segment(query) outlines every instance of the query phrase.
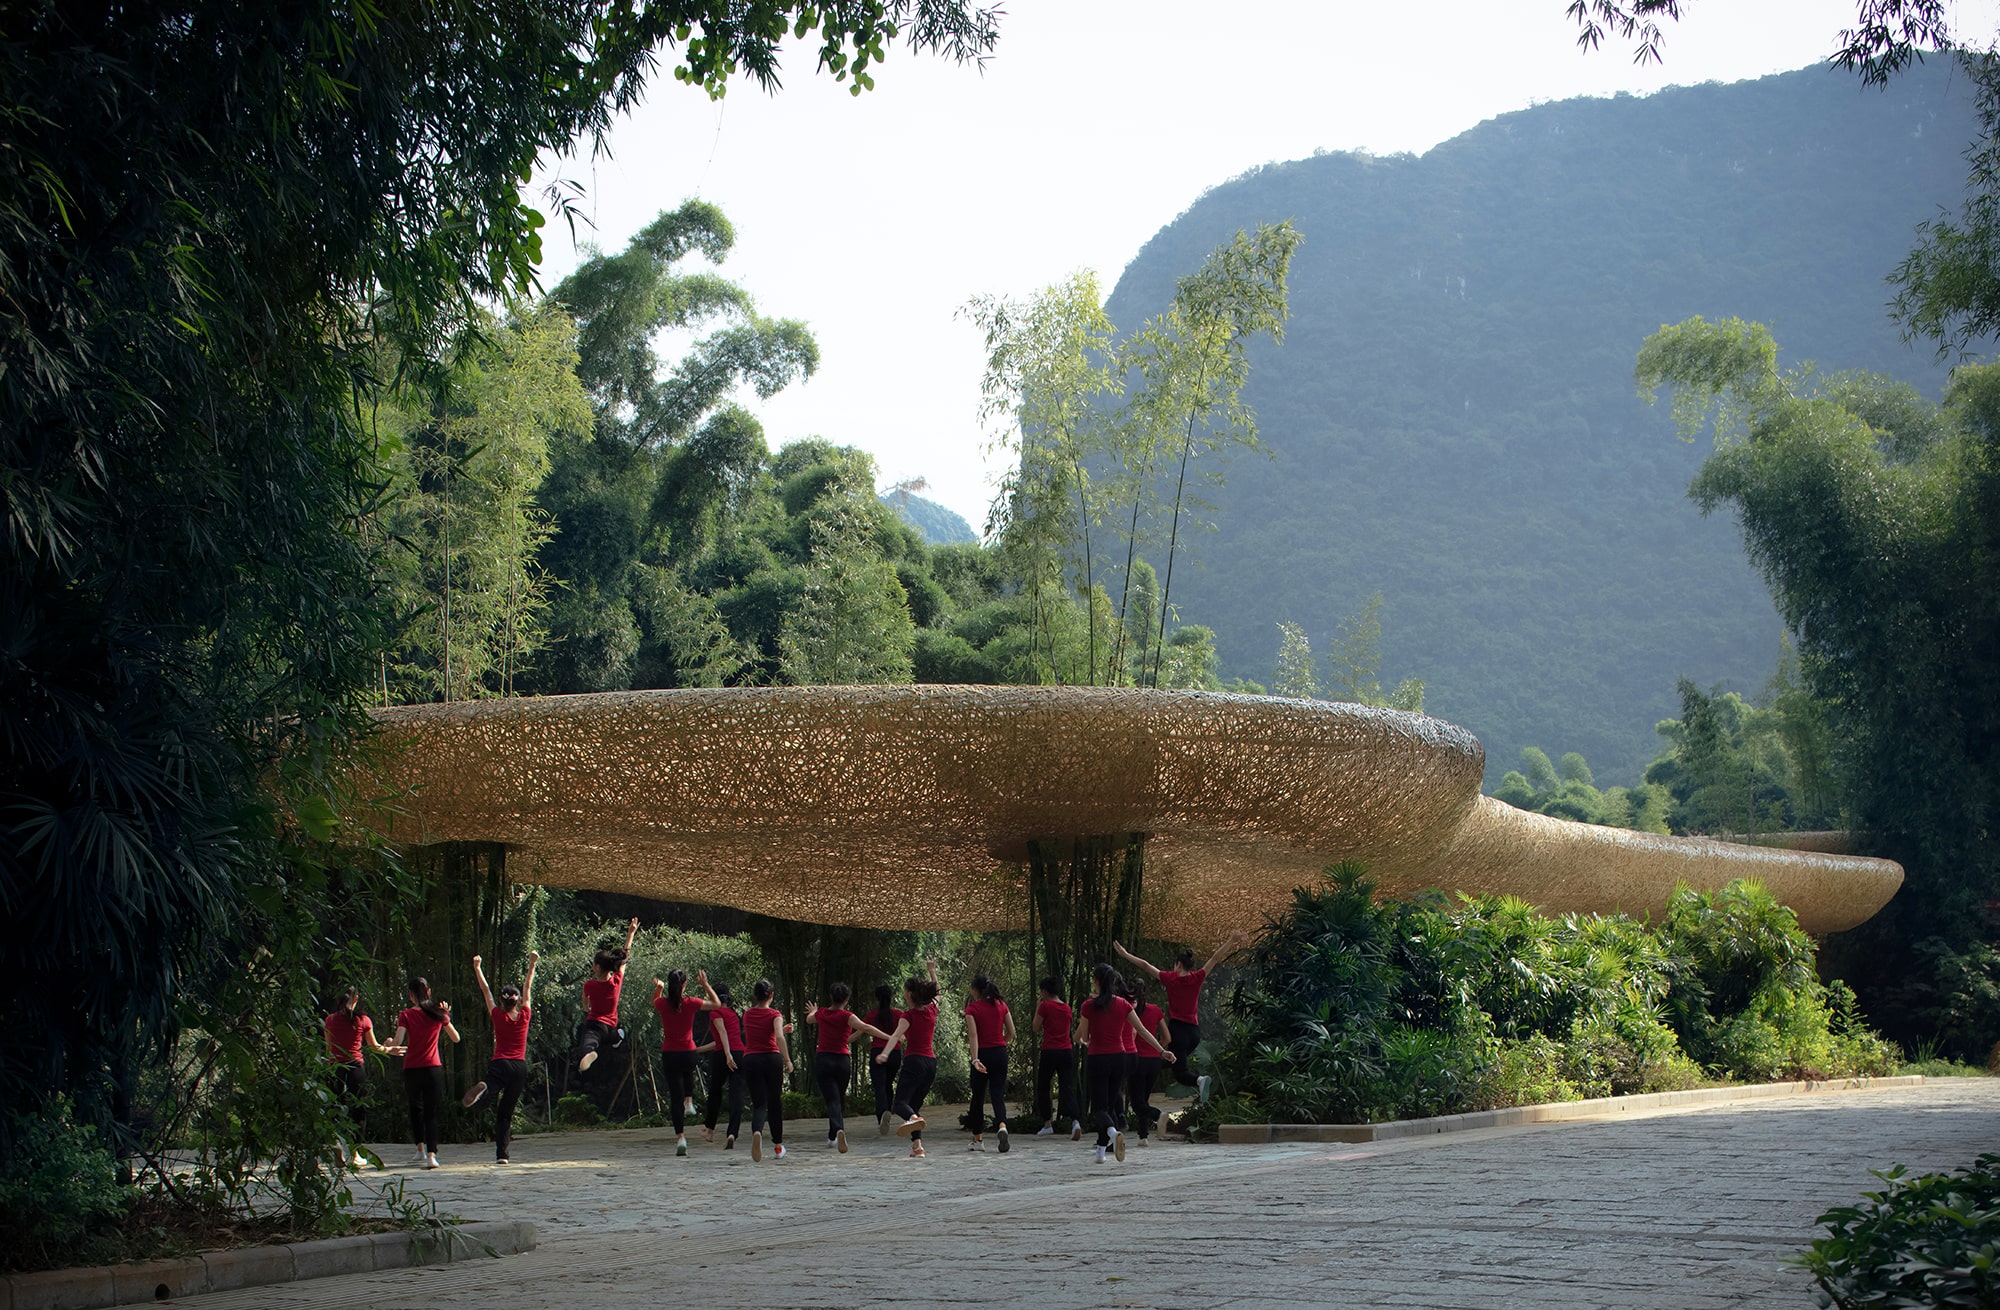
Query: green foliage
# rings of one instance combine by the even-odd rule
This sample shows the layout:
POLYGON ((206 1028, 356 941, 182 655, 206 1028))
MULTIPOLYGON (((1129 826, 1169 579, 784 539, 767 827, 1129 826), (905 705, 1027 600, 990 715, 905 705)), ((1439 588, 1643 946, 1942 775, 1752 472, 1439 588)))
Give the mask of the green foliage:
POLYGON ((1911 1176, 1904 1166, 1869 1171, 1885 1184, 1880 1191, 1865 1192, 1862 1204, 1837 1207, 1820 1216, 1818 1222, 1829 1230, 1795 1260, 1814 1275, 1819 1306, 1856 1310, 1866 1307, 1960 1307, 1977 1310, 2000 1303, 2000 1155, 1983 1154, 1969 1167, 1945 1173, 1911 1176))
POLYGON ((54 1095, 34 1114, 15 1112, 0 1166, 0 1268, 17 1270, 50 1267, 83 1260, 114 1231, 135 1197, 131 1188, 120 1185, 116 1160, 93 1127, 77 1121, 67 1097, 54 1095))
POLYGON ((603 1115, 590 1097, 579 1093, 568 1093, 557 1099, 553 1107, 553 1115, 555 1123, 576 1127, 594 1126, 603 1122, 603 1115))
POLYGON ((1522 769, 1507 771, 1493 793, 1496 798, 1514 807, 1571 821, 1653 832, 1668 832, 1669 791, 1666 786, 1652 781, 1639 786, 1598 789, 1592 772, 1580 752, 1565 753, 1560 773, 1549 761, 1546 753, 1535 746, 1522 751, 1522 769))
POLYGON ((1811 945, 1786 910, 1755 884, 1738 883, 1714 894, 1680 890, 1658 929, 1622 916, 1544 916, 1519 899, 1494 896, 1378 903, 1359 865, 1333 867, 1319 886, 1297 889, 1286 913, 1269 922, 1232 997, 1232 1025, 1216 1065, 1223 1097, 1201 1122, 1226 1122, 1225 1114, 1273 1121, 1348 1122, 1431 1115, 1535 1101, 1683 1089, 1719 1079, 1756 1080, 1888 1072, 1901 1057, 1855 1017, 1851 992, 1821 985, 1813 971, 1811 945))
POLYGON ((1632 399, 1629 346, 1650 329, 1697 311, 1782 322, 1788 350, 1838 366, 1896 370, 1934 396, 1945 374, 1913 359, 1882 310, 1882 277, 1908 250, 1911 229, 1961 188, 1964 144, 1976 134, 1961 74, 1936 61, 1901 78, 1890 95, 1858 95, 1851 77, 1817 68, 1749 82, 1552 103, 1496 117, 1416 157, 1335 152, 1260 168, 1217 185, 1150 240, 1121 276, 1106 311, 1122 325, 1166 302, 1179 275, 1238 229, 1284 214, 1306 238, 1290 266, 1291 317, 1283 349, 1255 348, 1248 389, 1273 457, 1235 460, 1226 487, 1209 492, 1229 530, 1198 539, 1203 568, 1176 572, 1173 602, 1217 631, 1224 675, 1271 683, 1277 621, 1301 622, 1320 651, 1330 622, 1382 593, 1381 687, 1416 673, 1430 681, 1425 709, 1474 731, 1487 747, 1492 788, 1526 745, 1560 742, 1590 759, 1600 782, 1633 783, 1660 748, 1651 725, 1678 712, 1676 678, 1752 691, 1769 676, 1776 630, 1770 598, 1731 532, 1679 499, 1704 452, 1665 438, 1670 424, 1632 399))

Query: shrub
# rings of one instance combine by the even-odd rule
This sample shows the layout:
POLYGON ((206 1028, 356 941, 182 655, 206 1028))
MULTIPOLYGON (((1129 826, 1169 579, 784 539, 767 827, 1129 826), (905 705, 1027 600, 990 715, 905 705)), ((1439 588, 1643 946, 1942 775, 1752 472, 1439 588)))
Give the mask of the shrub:
POLYGON ((557 1123, 575 1126, 586 1126, 601 1123, 604 1118, 592 1098, 580 1093, 570 1093, 559 1098, 554 1104, 553 1115, 557 1123))
POLYGON ((132 1191, 118 1183, 114 1158, 92 1127, 77 1123, 68 1099, 59 1095, 47 1102, 39 1114, 13 1116, 9 1151, 0 1175, 0 1267, 24 1269, 71 1263, 88 1257, 96 1244, 115 1239, 117 1226, 132 1200, 132 1191))
POLYGON ((1816 1278, 1819 1304, 1828 1307, 1990 1307, 2000 1303, 2000 1154, 1985 1154, 1966 1170, 1910 1177, 1902 1166, 1873 1173, 1885 1183, 1883 1191, 1864 1193, 1864 1204, 1835 1208, 1818 1219, 1829 1231, 1795 1259, 1816 1278))

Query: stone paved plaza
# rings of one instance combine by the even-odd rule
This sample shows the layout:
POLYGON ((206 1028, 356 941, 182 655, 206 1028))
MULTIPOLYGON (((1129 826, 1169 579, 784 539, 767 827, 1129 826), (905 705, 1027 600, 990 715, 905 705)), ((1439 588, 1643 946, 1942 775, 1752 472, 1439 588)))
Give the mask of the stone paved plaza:
POLYGON ((1101 1167, 1068 1139, 1020 1139, 1009 1155, 968 1153, 965 1133, 934 1128, 929 1160, 905 1160, 905 1145, 863 1122, 846 1157, 825 1150, 823 1120, 796 1124, 782 1165, 695 1141, 688 1159, 673 1157, 671 1132, 635 1131, 521 1137, 511 1169, 493 1168, 489 1147, 450 1147, 443 1170, 406 1179, 461 1218, 533 1218, 541 1248, 525 1255, 454 1266, 335 1278, 193 1299, 201 1309, 512 1307, 831 1307, 1013 1304, 1022 1308, 1392 1306, 1492 1310, 1496 1307, 1810 1307, 1809 1280, 1782 1262, 1814 1235, 1816 1215, 1871 1186, 1870 1167, 1952 1168, 2000 1145, 2000 1079, 1950 1079, 1910 1088, 1747 1102, 1648 1117, 1494 1130, 1362 1146, 1150 1146, 1101 1167))

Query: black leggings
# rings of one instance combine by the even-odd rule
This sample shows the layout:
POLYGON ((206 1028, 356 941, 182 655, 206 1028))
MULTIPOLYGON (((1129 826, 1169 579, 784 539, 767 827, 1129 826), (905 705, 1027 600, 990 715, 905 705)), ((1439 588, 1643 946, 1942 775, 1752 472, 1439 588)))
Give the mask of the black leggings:
POLYGON ((367 1111, 367 1089, 366 1066, 364 1060, 350 1063, 339 1063, 334 1066, 334 1087, 336 1100, 345 1112, 353 1128, 353 1145, 359 1146, 365 1139, 367 1111))
POLYGON ((509 1159, 513 1121, 518 1103, 526 1087, 529 1073, 526 1060, 496 1058, 490 1061, 485 1077, 485 1090, 470 1108, 477 1109, 489 1104, 494 1106, 496 1159, 509 1159))
POLYGON ((1169 1048, 1177 1058, 1173 1068, 1173 1077, 1177 1083, 1187 1086, 1198 1086, 1198 1079, 1193 1070, 1192 1057, 1200 1041, 1200 1030, 1197 1024, 1169 1018, 1169 1048))
POLYGON ((438 1150, 440 1114, 445 1090, 445 1076, 442 1066, 404 1068, 404 1079, 409 1108, 413 1143, 432 1155, 438 1150))
POLYGON ((747 1081, 751 1104, 751 1126, 753 1133, 763 1131, 768 1117, 771 1143, 782 1144, 784 1123, 783 1093, 784 1089, 784 1064, 782 1055, 775 1052, 757 1052, 745 1055, 739 1061, 747 1081))
POLYGON ((1142 1055, 1131 1059, 1128 1103, 1137 1134, 1143 1140, 1149 1136, 1152 1122, 1151 1097, 1163 1059, 1156 1056, 1142 1055))
POLYGON ((1091 1107, 1092 1121, 1097 1131, 1096 1145, 1109 1146, 1109 1129, 1122 1126, 1123 1119, 1121 1090, 1126 1080, 1126 1057, 1122 1052, 1086 1055, 1086 1079, 1091 1107))
POLYGON ((671 1108, 671 1119, 677 1136, 685 1133, 686 1101, 692 1094, 696 1064, 696 1053, 690 1050, 679 1051, 663 1050, 660 1054, 662 1072, 667 1084, 667 1093, 671 1108))
POLYGON ((712 1130, 716 1127, 723 1098, 727 1096, 729 1108, 728 1137, 739 1136, 746 1089, 746 1081, 740 1060, 736 1069, 730 1069, 724 1056, 718 1051, 711 1055, 709 1070, 709 1091, 704 1125, 712 1130))
MULTIPOLYGON (((903 1059, 893 1112, 905 1120, 915 1118, 935 1080, 936 1072, 935 1057, 907 1055, 903 1059)), ((909 1134, 913 1140, 921 1140, 921 1128, 909 1134)))
POLYGON ((814 1056, 814 1072, 817 1085, 827 1110, 829 1139, 844 1129, 844 1095, 852 1073, 852 1064, 850 1055, 819 1052, 814 1056))
POLYGON ((618 1030, 614 1025, 598 1020, 586 1019, 579 1024, 570 1058, 573 1065, 579 1063, 586 1053, 597 1052, 600 1056, 618 1046, 618 1030))
POLYGON ((880 1051, 871 1049, 868 1059, 876 1118, 889 1112, 895 1099, 896 1078, 902 1062, 902 1055, 900 1049, 891 1053, 886 1061, 877 1064, 874 1057, 880 1051))
POLYGON ((1008 1048, 1002 1045, 978 1048, 978 1058, 987 1070, 983 1073, 976 1068, 970 1071, 971 1131, 976 1135, 984 1132, 985 1126, 985 1101, 990 1093, 995 1126, 1004 1124, 1008 1116, 1005 1098, 1008 1068, 1008 1048))
POLYGON ((1034 1110, 1035 1115, 1046 1122, 1054 1122, 1056 1118, 1073 1121, 1078 1118, 1075 1094, 1075 1052, 1070 1048, 1041 1050, 1038 1058, 1034 1110), (1051 1080, 1057 1084, 1057 1099, 1052 1111, 1050 1096, 1051 1080))

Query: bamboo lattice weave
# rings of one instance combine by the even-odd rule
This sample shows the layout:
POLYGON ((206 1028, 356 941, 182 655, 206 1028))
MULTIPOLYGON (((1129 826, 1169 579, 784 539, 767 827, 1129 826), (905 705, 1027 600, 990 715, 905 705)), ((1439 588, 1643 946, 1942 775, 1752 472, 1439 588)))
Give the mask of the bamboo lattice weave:
POLYGON ((733 906, 802 921, 900 928, 1025 927, 1022 861, 1029 839, 1147 832, 1147 931, 1202 946, 1271 909, 1337 859, 1362 859, 1387 895, 1433 888, 1512 892, 1548 909, 1659 911, 1677 883, 1717 887, 1733 877, 1759 877, 1816 933, 1847 927, 1872 915, 1901 885, 1901 868, 1887 861, 1624 832, 1529 815, 1479 794, 1484 750, 1467 730, 1423 716, 1354 705, 1202 693, 1079 688, 911 686, 702 689, 464 702, 382 710, 381 782, 399 811, 383 827, 397 842, 490 841, 514 848, 539 882, 733 906))

